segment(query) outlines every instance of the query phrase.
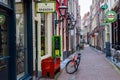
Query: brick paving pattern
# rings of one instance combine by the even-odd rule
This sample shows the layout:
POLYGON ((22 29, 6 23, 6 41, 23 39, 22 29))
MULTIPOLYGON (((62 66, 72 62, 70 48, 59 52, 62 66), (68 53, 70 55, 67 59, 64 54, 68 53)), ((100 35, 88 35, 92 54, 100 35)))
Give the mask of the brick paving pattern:
POLYGON ((120 75, 118 71, 113 67, 105 57, 105 54, 103 54, 100 52, 98 52, 94 50, 88 46, 89 47, 85 47, 85 48, 82 52, 82 54, 81 63, 80 63, 78 71, 73 74, 67 74, 65 71, 64 69, 63 72, 62 72, 57 80, 120 80, 120 75))

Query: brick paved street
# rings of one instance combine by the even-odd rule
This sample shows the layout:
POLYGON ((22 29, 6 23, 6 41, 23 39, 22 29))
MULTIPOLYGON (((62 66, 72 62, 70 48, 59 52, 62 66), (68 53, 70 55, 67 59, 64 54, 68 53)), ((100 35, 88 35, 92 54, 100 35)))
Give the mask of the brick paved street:
POLYGON ((57 80, 120 80, 120 76, 119 71, 114 68, 116 67, 113 67, 111 63, 106 59, 105 54, 104 54, 100 52, 95 51, 94 49, 87 46, 82 52, 82 56, 80 65, 78 71, 73 74, 67 74, 65 71, 65 70, 62 72, 57 80))

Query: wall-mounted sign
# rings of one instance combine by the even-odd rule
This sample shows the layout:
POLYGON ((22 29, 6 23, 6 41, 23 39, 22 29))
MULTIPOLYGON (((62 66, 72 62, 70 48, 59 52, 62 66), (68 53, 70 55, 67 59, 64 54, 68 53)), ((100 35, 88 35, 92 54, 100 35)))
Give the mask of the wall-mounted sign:
POLYGON ((112 11, 108 11, 107 13, 106 11, 106 19, 107 23, 111 23, 116 21, 117 20, 117 16, 116 12, 112 11))
POLYGON ((62 45, 61 40, 61 36, 52 36, 52 56, 53 58, 60 57, 61 57, 61 43, 62 45))
POLYGON ((0 25, 3 25, 5 21, 5 16, 4 15, 0 15, 0 25))
POLYGON ((54 1, 50 2, 38 2, 36 6, 36 12, 39 13, 43 13, 56 12, 56 2, 52 2, 54 1))

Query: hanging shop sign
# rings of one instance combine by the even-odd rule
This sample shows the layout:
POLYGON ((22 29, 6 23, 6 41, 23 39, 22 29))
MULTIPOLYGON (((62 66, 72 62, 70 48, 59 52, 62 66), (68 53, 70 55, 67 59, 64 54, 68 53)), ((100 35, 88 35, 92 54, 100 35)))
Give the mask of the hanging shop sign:
POLYGON ((108 7, 109 6, 105 3, 103 3, 101 7, 102 10, 106 10, 108 7))
POLYGON ((43 13, 56 12, 56 2, 52 2, 54 1, 50 2, 52 1, 48 2, 37 2, 36 8, 36 12, 39 13, 43 13))
POLYGON ((0 15, 0 25, 3 25, 5 22, 5 16, 4 15, 0 15))
POLYGON ((107 13, 106 11, 106 22, 109 23, 115 22, 117 20, 117 16, 116 12, 112 11, 108 11, 107 13))

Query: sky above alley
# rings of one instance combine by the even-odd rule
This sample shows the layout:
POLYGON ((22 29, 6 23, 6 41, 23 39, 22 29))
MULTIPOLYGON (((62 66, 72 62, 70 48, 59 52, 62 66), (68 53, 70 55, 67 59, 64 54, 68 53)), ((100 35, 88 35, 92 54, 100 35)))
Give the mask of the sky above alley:
POLYGON ((90 5, 92 4, 92 0, 79 0, 79 4, 81 7, 81 16, 83 19, 84 14, 90 10, 90 5))

